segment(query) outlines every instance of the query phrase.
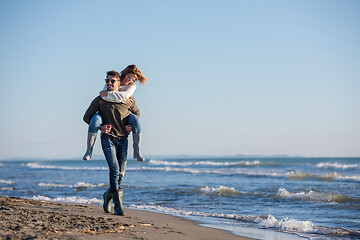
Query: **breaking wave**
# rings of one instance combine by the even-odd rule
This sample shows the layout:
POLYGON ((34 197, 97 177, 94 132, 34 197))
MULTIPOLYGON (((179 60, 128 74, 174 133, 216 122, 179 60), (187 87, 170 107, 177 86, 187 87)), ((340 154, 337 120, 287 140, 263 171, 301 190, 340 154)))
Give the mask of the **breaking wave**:
POLYGON ((207 161, 189 162, 185 162, 167 161, 155 160, 151 160, 149 161, 150 165, 156 165, 175 166, 233 166, 237 164, 236 162, 219 162, 207 161))
POLYGON ((287 218, 279 220, 274 217, 274 216, 270 215, 269 214, 267 218, 259 217, 255 219, 255 222, 259 225, 263 227, 280 229, 284 231, 296 232, 305 233, 309 233, 314 231, 314 224, 310 221, 298 221, 291 218, 291 219, 287 218))
POLYGON ((163 167, 130 167, 126 169, 129 171, 136 171, 140 170, 147 171, 163 171, 170 172, 168 171, 179 172, 184 172, 196 174, 203 173, 208 173, 225 174, 229 174, 221 171, 215 170, 203 170, 199 169, 181 168, 163 167))
POLYGON ((11 184, 16 183, 14 181, 8 180, 0 179, 0 183, 11 184))
POLYGON ((332 193, 327 193, 310 190, 306 192, 302 192, 292 193, 287 190, 284 188, 280 188, 275 196, 275 197, 283 199, 292 199, 308 201, 316 201, 333 202, 337 203, 356 202, 360 202, 360 200, 352 198, 348 196, 340 194, 332 193))
POLYGON ((270 165, 279 165, 276 163, 267 163, 261 162, 257 160, 251 161, 245 161, 229 162, 225 162, 205 161, 200 161, 194 162, 186 161, 187 162, 182 161, 180 162, 172 161, 151 160, 148 162, 152 165, 156 165, 156 166, 160 165, 169 166, 184 166, 182 167, 191 166, 249 166, 270 165))
POLYGON ((319 168, 332 169, 360 169, 360 164, 342 164, 329 162, 325 162, 323 163, 319 163, 315 166, 319 168))
POLYGON ((239 194, 243 194, 246 192, 243 192, 235 190, 235 189, 236 188, 223 186, 222 185, 218 187, 213 187, 205 186, 199 187, 194 190, 197 192, 199 192, 205 195, 210 195, 227 196, 233 196, 239 194))
POLYGON ((80 197, 62 197, 52 198, 40 195, 37 196, 33 196, 33 198, 31 199, 42 201, 48 201, 63 202, 67 202, 83 204, 102 204, 103 202, 104 201, 96 198, 89 199, 80 197))
POLYGON ((327 181, 331 181, 335 179, 344 180, 349 180, 360 181, 360 177, 359 175, 347 176, 342 175, 337 173, 338 172, 320 174, 316 174, 297 172, 292 172, 288 175, 287 179, 290 180, 305 180, 310 179, 314 180, 327 181))
MULTIPOLYGON (((360 181, 360 175, 352 175, 348 176, 340 174, 336 172, 319 174, 298 172, 288 172, 284 170, 274 169, 259 169, 251 168, 253 169, 231 168, 188 168, 183 166, 193 166, 203 164, 205 166, 209 166, 213 164, 224 164, 218 166, 237 166, 237 164, 252 165, 258 164, 257 160, 250 162, 243 161, 234 163, 228 162, 209 162, 211 161, 203 162, 174 162, 166 161, 150 160, 149 164, 156 166, 129 167, 126 169, 129 171, 154 171, 177 172, 182 172, 194 174, 207 174, 230 175, 240 175, 256 177, 287 177, 288 180, 308 180, 306 179, 325 181, 339 180, 360 181), (156 167, 158 165, 166 165, 161 167, 162 166, 156 167), (180 166, 178 167, 171 167, 173 166, 180 166)), ((108 171, 108 167, 72 167, 62 166, 44 165, 37 163, 24 163, 20 166, 37 169, 71 170, 77 171, 79 170, 102 171, 108 171)))
POLYGON ((209 169, 199 169, 185 168, 163 167, 130 167, 126 169, 128 170, 126 171, 155 171, 176 172, 184 172, 194 174, 209 174, 230 175, 242 175, 258 177, 283 177, 288 175, 287 173, 281 172, 275 172, 274 170, 270 171, 262 170, 260 169, 251 171, 246 169, 245 170, 239 169, 209 169))
POLYGON ((37 169, 51 169, 68 170, 108 170, 108 168, 106 167, 72 167, 58 166, 46 165, 42 165, 38 163, 28 163, 26 164, 21 164, 21 166, 26 167, 37 169))
POLYGON ((286 217, 287 218, 279 219, 271 215, 263 216, 241 215, 231 214, 225 214, 209 213, 194 211, 184 210, 180 210, 172 208, 162 206, 158 205, 135 205, 133 204, 129 206, 132 208, 139 209, 156 212, 164 213, 172 215, 181 216, 190 216, 211 217, 234 220, 242 222, 251 223, 255 224, 261 228, 270 228, 279 230, 285 232, 299 233, 318 234, 330 235, 338 237, 349 236, 360 236, 360 231, 352 230, 341 228, 336 228, 316 226, 310 221, 301 221, 286 217))
POLYGON ((287 179, 292 180, 299 180, 314 179, 324 181, 331 181, 336 178, 342 176, 336 173, 317 174, 313 174, 298 172, 291 172, 287 178, 287 179))
POLYGON ((38 186, 45 187, 58 187, 75 188, 90 188, 99 187, 97 188, 107 187, 108 185, 104 183, 101 183, 96 185, 88 183, 82 182, 78 182, 74 185, 66 185, 62 184, 48 183, 39 183, 38 186))

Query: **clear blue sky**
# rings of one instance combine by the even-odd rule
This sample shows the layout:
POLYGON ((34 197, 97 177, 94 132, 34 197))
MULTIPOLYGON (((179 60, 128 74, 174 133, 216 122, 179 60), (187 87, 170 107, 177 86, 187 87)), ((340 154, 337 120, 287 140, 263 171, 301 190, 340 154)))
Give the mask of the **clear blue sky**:
MULTIPOLYGON (((268 155, 281 154, 311 156, 360 156, 360 1, 355 0, 241 1, 187 1, 90 1, 2 0, 0 4, 0 106, 1 110, 0 131, 0 159, 15 157, 66 158, 83 156, 88 126, 82 120, 83 114, 104 83, 105 72, 112 69, 120 70, 132 63, 137 64, 149 81, 148 85, 139 87, 134 95, 140 108, 144 134, 143 155, 209 154, 214 155, 256 154, 268 155)), ((98 140, 94 154, 103 154, 98 140)))

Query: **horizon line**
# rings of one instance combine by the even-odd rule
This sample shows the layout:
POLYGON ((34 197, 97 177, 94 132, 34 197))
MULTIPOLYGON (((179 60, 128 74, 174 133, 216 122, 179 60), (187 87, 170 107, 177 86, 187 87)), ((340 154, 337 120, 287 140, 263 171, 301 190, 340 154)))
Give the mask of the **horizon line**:
MULTIPOLYGON (((144 155, 145 159, 158 158, 168 158, 173 159, 178 158, 176 159, 187 158, 360 158, 360 156, 311 156, 293 155, 281 154, 267 155, 253 154, 245 155, 247 154, 225 155, 204 155, 206 154, 200 155, 181 154, 167 155, 159 155, 153 154, 151 155, 144 155)), ((21 160, 75 160, 77 159, 82 160, 81 156, 77 157, 56 158, 44 157, 12 157, 0 159, 0 161, 21 160)), ((91 158, 94 160, 103 160, 106 158, 101 155, 95 155, 91 158)))

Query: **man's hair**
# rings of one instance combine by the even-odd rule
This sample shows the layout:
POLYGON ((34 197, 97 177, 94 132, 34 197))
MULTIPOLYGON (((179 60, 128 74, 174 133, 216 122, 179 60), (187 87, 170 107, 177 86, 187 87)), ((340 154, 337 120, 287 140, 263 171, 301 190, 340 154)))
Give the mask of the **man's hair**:
POLYGON ((139 82, 141 84, 146 84, 147 80, 143 74, 141 72, 138 67, 134 64, 130 65, 129 64, 126 68, 121 71, 120 80, 123 80, 125 78, 126 74, 130 73, 134 74, 136 78, 139 82))
POLYGON ((107 72, 107 78, 109 76, 113 76, 117 78, 118 79, 120 79, 119 73, 117 71, 113 70, 107 72))

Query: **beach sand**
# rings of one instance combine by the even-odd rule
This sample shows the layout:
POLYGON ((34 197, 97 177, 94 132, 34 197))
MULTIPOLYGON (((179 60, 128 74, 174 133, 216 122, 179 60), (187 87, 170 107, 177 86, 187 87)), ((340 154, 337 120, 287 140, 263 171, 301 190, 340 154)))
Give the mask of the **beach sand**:
POLYGON ((217 239, 226 240, 231 240, 252 239, 235 235, 223 230, 216 229, 200 226, 196 223, 179 217, 139 210, 125 209, 126 216, 117 216, 105 213, 100 205, 93 205, 70 203, 40 201, 20 198, 0 196, 0 239, 145 239, 154 240, 169 239, 174 240, 178 239, 205 240, 217 239))

